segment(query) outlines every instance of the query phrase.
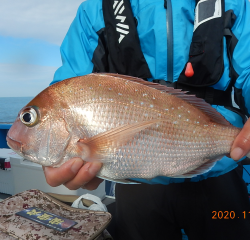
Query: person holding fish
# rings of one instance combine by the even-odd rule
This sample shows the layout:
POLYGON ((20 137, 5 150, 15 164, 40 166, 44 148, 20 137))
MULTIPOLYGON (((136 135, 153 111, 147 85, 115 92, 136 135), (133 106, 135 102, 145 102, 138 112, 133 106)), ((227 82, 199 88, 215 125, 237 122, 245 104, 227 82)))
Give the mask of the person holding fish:
POLYGON ((240 163, 245 156, 250 156, 250 120, 247 120, 250 112, 250 27, 250 0, 201 0, 181 1, 161 0, 157 1, 143 0, 87 0, 82 3, 61 46, 63 65, 56 72, 51 86, 42 92, 20 111, 19 116, 8 133, 7 140, 10 147, 26 158, 43 165, 46 179, 49 185, 56 186, 63 184, 70 189, 86 188, 93 191, 105 178, 116 182, 116 239, 136 240, 159 239, 182 240, 182 228, 190 240, 250 239, 250 207, 246 185, 242 178, 242 167, 240 163))

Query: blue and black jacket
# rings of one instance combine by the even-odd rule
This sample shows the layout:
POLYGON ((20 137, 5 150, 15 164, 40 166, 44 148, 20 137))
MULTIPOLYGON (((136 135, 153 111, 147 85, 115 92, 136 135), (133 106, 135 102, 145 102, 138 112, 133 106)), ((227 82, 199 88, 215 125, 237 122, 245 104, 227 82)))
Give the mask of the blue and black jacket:
MULTIPOLYGON (((186 64, 190 59, 190 46, 193 45, 193 51, 200 54, 203 48, 198 45, 191 44, 194 33, 194 27, 198 29, 197 12, 195 21, 195 9, 197 2, 193 0, 181 0, 177 1, 165 0, 129 0, 137 33, 134 38, 140 47, 139 52, 137 47, 133 47, 133 42, 127 44, 127 48, 124 54, 124 59, 129 58, 131 66, 128 64, 116 66, 116 62, 110 58, 111 51, 116 51, 119 57, 119 48, 111 44, 121 44, 126 42, 126 38, 132 29, 124 19, 123 12, 128 6, 121 0, 108 0, 112 5, 117 22, 115 28, 118 37, 116 43, 108 41, 109 36, 107 33, 112 30, 105 25, 103 10, 103 0, 87 0, 81 4, 75 17, 61 46, 62 65, 55 73, 53 83, 72 77, 85 75, 94 72, 116 72, 129 75, 135 75, 149 81, 159 79, 176 83, 185 69, 186 64), (133 54, 140 57, 133 58, 133 54), (138 63, 132 60, 137 59, 138 63), (120 68, 119 72, 116 67, 120 68)), ((238 41, 231 56, 228 55, 227 40, 225 36, 222 37, 222 63, 223 69, 219 75, 219 79, 213 82, 209 87, 218 90, 226 91, 232 82, 231 64, 238 78, 233 83, 234 91, 237 92, 238 104, 244 110, 244 114, 249 115, 250 111, 250 0, 225 0, 225 12, 229 12, 233 19, 230 29, 238 41)), ((210 171, 191 179, 191 181, 199 181, 211 177, 215 177, 224 174, 237 167, 237 162, 224 156, 210 171)), ((242 117, 238 114, 223 106, 213 105, 229 122, 238 127, 243 127, 242 117)), ((163 177, 156 177, 149 182, 167 184, 174 182, 183 182, 185 179, 179 179, 163 177)), ((215 16, 218 5, 222 0, 208 1, 213 2, 216 7, 215 16)))

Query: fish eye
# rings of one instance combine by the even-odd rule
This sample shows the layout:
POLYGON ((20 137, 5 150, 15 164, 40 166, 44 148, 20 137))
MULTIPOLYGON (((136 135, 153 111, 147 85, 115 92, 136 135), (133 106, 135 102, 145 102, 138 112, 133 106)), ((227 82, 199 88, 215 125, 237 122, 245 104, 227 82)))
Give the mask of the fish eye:
POLYGON ((26 108, 21 112, 20 117, 21 122, 26 125, 26 126, 31 127, 37 124, 38 120, 38 115, 37 110, 33 107, 28 107, 26 108))

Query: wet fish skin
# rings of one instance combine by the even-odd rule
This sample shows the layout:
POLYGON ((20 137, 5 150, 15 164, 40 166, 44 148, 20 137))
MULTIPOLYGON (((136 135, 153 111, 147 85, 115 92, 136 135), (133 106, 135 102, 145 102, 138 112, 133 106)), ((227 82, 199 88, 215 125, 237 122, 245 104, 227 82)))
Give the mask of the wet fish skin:
POLYGON ((168 88, 169 94, 146 85, 140 80, 125 76, 101 74, 91 74, 85 76, 64 80, 49 87, 42 92, 20 111, 19 115, 9 132, 7 138, 9 145, 19 154, 30 160, 46 166, 58 167, 73 157, 80 157, 87 161, 92 161, 96 159, 104 163, 99 175, 112 179, 143 178, 152 178, 156 176, 183 177, 190 177, 207 171, 224 155, 230 152, 231 145, 241 129, 232 126, 225 120, 211 107, 203 101, 168 88), (27 126, 22 123, 19 116, 30 107, 35 107, 39 120, 35 126, 27 126), (217 122, 212 121, 213 117, 217 118, 217 122))

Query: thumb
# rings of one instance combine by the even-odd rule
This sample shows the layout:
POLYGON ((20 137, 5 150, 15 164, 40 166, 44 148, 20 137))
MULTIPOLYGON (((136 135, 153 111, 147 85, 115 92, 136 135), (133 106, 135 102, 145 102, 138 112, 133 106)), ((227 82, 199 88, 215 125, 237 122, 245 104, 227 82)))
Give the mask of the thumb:
POLYGON ((249 153, 250 149, 250 119, 248 119, 244 126, 236 138, 232 146, 230 154, 231 158, 235 159, 233 160, 238 160, 240 159, 249 153))

